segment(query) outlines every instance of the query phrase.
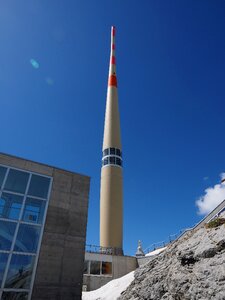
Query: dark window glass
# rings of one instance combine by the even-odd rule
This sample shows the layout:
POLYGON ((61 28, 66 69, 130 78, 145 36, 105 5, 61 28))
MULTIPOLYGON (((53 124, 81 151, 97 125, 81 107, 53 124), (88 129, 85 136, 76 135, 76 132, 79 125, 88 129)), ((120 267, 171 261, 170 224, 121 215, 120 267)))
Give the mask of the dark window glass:
POLYGON ((105 158, 103 164, 106 165, 108 164, 108 158, 105 158))
POLYGON ((28 194, 34 196, 44 198, 46 199, 48 195, 48 194, 50 179, 42 176, 36 175, 32 175, 32 176, 28 192, 28 194))
POLYGON ((6 201, 5 200, 0 198, 0 217, 3 217, 3 213, 6 201))
POLYGON ((28 289, 30 288, 30 284, 31 278, 34 262, 35 257, 34 256, 13 254, 11 260, 6 280, 5 284, 5 288, 14 288, 21 289, 19 288, 28 289))
POLYGON ((4 189, 7 190, 9 190, 15 192, 23 193, 25 192, 29 176, 29 174, 28 173, 16 170, 10 169, 6 182, 4 189))
POLYGON ((19 219, 20 212, 22 205, 23 197, 21 196, 15 195, 8 193, 2 193, 2 195, 0 199, 0 217, 17 220, 19 219))
POLYGON ((113 154, 114 156, 115 152, 115 148, 110 148, 110 154, 113 154))
POLYGON ((42 223, 45 209, 46 201, 36 199, 28 198, 27 197, 25 204, 25 206, 23 214, 23 220, 27 222, 36 223, 42 224, 40 223, 42 223))
POLYGON ((116 149, 116 155, 118 156, 122 156, 121 153, 120 149, 116 149))
POLYGON ((16 240, 16 243, 14 247, 14 251, 25 252, 35 253, 37 250, 38 243, 40 230, 40 227, 24 224, 20 224, 19 229, 16 240))
POLYGON ((90 264, 90 274, 99 275, 100 275, 100 262, 98 261, 91 261, 90 264))
POLYGON ((103 151, 103 156, 109 155, 109 149, 108 148, 103 151))
POLYGON ((122 165, 121 159, 120 158, 116 158, 116 164, 120 166, 122 165))
POLYGON ((84 274, 88 274, 88 263, 90 262, 86 261, 84 263, 84 268, 83 272, 84 274))
POLYGON ((1 187, 3 182, 6 172, 7 169, 4 167, 0 166, 0 189, 1 187))
POLYGON ((2 296, 2 300, 27 300, 28 298, 28 293, 24 292, 3 292, 2 296))
POLYGON ((1 221, 0 222, 0 250, 10 250, 11 246, 11 245, 15 231, 16 225, 17 224, 13 222, 1 221))
POLYGON ((8 258, 8 254, 4 253, 0 253, 0 288, 1 286, 3 277, 6 265, 8 258))
POLYGON ((102 274, 105 275, 111 275, 112 273, 112 263, 110 262, 102 262, 102 274))
POLYGON ((115 157, 109 157, 109 160, 110 164, 115 164, 115 157))

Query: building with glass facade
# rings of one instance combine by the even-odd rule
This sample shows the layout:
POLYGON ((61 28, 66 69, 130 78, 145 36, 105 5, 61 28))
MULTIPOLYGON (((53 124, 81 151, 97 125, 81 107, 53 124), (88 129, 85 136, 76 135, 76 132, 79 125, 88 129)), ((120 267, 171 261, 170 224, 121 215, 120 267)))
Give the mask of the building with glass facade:
POLYGON ((80 299, 81 295, 87 217, 89 185, 89 177, 19 158, 0 153, 0 300, 58 299, 80 299))

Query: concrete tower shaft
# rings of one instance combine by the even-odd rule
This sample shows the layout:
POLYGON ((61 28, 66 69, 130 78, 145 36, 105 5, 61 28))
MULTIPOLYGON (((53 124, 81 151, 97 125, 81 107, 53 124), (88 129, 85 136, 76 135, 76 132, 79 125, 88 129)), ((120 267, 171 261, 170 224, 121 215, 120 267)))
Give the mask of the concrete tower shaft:
POLYGON ((112 27, 111 32, 111 49, 109 69, 109 74, 106 106, 103 145, 103 153, 101 175, 100 207, 100 246, 103 247, 112 248, 114 253, 123 254, 123 200, 122 159, 119 112, 118 101, 116 69, 115 48, 115 27, 112 27))

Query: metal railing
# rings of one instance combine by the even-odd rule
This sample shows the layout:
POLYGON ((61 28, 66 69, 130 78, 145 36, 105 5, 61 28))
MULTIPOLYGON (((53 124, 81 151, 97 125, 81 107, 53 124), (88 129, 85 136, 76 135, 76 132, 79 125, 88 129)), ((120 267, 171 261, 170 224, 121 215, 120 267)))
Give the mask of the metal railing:
POLYGON ((98 253, 112 255, 123 255, 123 252, 121 248, 109 247, 104 247, 95 245, 87 244, 86 244, 85 248, 85 252, 94 253, 98 253))
POLYGON ((225 200, 223 200, 218 206, 201 220, 195 225, 191 228, 184 229, 179 232, 179 233, 171 235, 169 235, 168 239, 161 242, 155 243, 154 243, 145 249, 144 252, 146 254, 150 252, 160 248, 165 247, 170 244, 176 241, 187 232, 195 229, 195 230, 199 228, 210 221, 211 220, 216 217, 218 217, 221 212, 225 211, 225 200))
POLYGON ((167 239, 163 241, 151 244, 151 245, 144 250, 145 255, 146 254, 150 252, 158 249, 161 248, 165 247, 172 243, 176 241, 188 231, 190 231, 194 228, 188 228, 186 229, 180 230, 180 232, 176 234, 169 235, 167 239))

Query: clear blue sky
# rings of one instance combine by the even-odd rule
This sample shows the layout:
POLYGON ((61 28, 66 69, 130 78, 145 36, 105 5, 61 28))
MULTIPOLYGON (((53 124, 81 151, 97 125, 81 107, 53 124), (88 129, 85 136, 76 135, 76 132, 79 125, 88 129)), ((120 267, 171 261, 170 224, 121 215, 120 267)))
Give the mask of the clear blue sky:
POLYGON ((115 25, 117 29, 116 44, 117 66, 124 163, 124 248, 126 253, 133 254, 136 250, 138 238, 142 240, 144 248, 155 242, 163 240, 183 228, 191 226, 200 220, 195 203, 196 199, 204 193, 204 189, 219 182, 219 174, 225 170, 225 83, 225 1, 189 0, 185 1, 175 0, 168 1, 148 0, 137 1, 127 0, 102 1, 88 0, 44 0, 40 1, 26 0, 1 0, 0 5, 0 104, 1 128, 0 151, 60 167, 91 176, 91 185, 87 239, 87 243, 99 244, 99 201, 101 154, 110 45, 110 26, 115 25), (38 62, 40 68, 31 65, 31 58, 38 62))

